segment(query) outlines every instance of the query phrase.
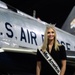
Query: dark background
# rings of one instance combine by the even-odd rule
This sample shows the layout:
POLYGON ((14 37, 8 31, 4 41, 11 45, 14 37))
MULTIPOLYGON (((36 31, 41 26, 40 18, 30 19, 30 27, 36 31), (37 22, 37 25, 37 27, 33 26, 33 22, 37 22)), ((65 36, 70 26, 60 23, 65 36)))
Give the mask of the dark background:
POLYGON ((73 7, 75 4, 75 0, 1 0, 12 6, 20 10, 21 11, 26 13, 32 16, 33 16, 33 10, 36 10, 36 18, 38 18, 38 17, 43 21, 50 23, 56 23, 56 26, 60 28, 61 28, 64 22, 71 11, 73 7))

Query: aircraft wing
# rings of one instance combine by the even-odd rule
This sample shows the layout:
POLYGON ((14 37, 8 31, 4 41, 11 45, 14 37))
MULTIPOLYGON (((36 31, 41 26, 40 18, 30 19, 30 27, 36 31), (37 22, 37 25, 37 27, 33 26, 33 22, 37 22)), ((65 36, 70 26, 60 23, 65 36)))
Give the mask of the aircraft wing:
POLYGON ((75 51, 66 51, 67 57, 67 63, 72 66, 75 66, 75 51))
POLYGON ((23 53, 27 53, 36 55, 36 51, 37 52, 35 49, 23 48, 25 49, 17 48, 0 48, 0 52, 12 52, 23 53))
MULTIPOLYGON (((22 53, 26 53, 36 55, 37 51, 38 50, 27 48, 2 48, 1 47, 0 52, 11 52, 22 53)), ((70 65, 75 66, 75 51, 67 51, 66 49, 67 59, 67 63, 70 65)))

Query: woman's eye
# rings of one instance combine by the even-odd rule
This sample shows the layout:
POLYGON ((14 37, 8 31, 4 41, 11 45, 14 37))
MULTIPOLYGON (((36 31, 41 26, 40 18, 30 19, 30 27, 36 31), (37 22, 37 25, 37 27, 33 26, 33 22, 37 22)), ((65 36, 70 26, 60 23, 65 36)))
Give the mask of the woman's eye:
POLYGON ((47 32, 47 34, 53 33, 55 32, 47 32))
POLYGON ((48 35, 50 32, 47 32, 48 35))
POLYGON ((54 33, 53 31, 52 33, 54 33))

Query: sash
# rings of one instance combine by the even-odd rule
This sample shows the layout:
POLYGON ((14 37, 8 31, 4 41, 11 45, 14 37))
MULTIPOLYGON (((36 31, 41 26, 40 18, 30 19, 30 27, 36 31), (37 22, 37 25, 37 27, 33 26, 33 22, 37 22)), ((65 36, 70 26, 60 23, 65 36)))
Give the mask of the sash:
POLYGON ((41 51, 43 50, 38 49, 39 51, 49 64, 49 66, 50 64, 53 69, 54 69, 57 74, 58 75, 60 75, 60 69, 58 65, 55 61, 47 51, 43 52, 41 51))

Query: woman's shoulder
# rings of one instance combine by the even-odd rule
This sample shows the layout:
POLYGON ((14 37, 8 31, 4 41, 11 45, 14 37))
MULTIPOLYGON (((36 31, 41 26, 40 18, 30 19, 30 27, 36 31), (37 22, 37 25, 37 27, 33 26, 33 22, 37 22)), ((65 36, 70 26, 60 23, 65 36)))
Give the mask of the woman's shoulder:
POLYGON ((65 48, 65 46, 61 44, 58 46, 61 48, 65 48))
POLYGON ((65 46, 64 45, 60 45, 59 48, 61 50, 65 50, 65 46))

